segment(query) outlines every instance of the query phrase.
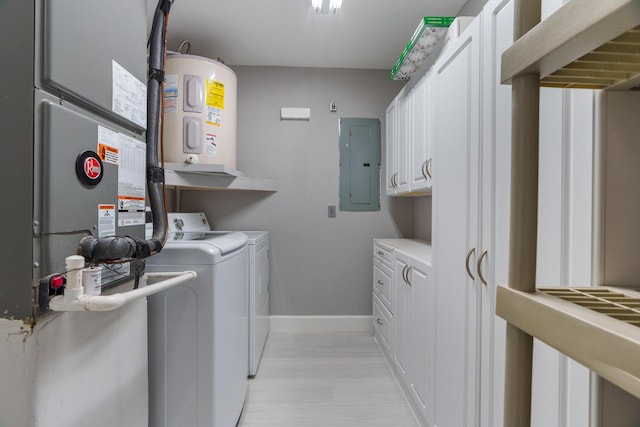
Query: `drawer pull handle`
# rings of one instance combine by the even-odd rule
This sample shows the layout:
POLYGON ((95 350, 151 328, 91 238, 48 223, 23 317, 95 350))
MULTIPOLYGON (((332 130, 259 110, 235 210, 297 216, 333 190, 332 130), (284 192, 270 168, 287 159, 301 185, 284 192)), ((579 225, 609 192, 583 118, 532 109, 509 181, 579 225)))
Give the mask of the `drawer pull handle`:
POLYGON ((380 251, 377 251, 377 255, 378 254, 382 256, 384 255, 384 252, 380 251))
POLYGON ((383 326, 383 323, 380 318, 377 318, 376 321, 379 325, 383 326))
POLYGON ((378 280, 377 283, 379 286, 384 286, 384 283, 380 280, 378 280))

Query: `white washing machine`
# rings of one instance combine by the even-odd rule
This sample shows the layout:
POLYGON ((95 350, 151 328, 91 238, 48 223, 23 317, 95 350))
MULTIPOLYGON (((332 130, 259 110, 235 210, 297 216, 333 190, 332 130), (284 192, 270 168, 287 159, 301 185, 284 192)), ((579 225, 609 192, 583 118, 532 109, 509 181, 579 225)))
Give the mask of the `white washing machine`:
POLYGON ((235 427, 241 414, 247 390, 248 339, 247 306, 248 261, 247 236, 239 232, 170 232, 163 251, 147 260, 147 272, 195 270, 198 275, 197 279, 148 298, 149 362, 149 425, 156 427, 235 427))
MULTIPOLYGON (((269 295, 269 257, 270 243, 268 231, 242 231, 248 238, 249 264, 248 315, 248 350, 249 354, 248 365, 248 375, 255 377, 270 328, 269 295)), ((171 231, 207 232, 212 228, 204 213, 168 213, 168 226, 171 231)))

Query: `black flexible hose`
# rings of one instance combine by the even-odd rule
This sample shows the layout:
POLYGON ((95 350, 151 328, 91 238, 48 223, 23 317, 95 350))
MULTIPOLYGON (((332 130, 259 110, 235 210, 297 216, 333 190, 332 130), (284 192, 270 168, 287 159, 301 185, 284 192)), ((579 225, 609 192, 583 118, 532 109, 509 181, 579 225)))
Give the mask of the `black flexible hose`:
POLYGON ((172 4, 172 0, 160 0, 157 8, 163 12, 156 15, 158 22, 150 36, 149 57, 149 74, 147 94, 147 132, 146 136, 147 144, 147 188, 153 219, 153 234, 151 240, 158 243, 155 252, 160 252, 166 240, 167 226, 167 217, 164 196, 164 172, 160 167, 158 156, 158 146, 162 93, 164 77, 164 61, 166 37, 166 25, 169 12, 172 4))
POLYGON ((147 190, 153 218, 153 234, 151 240, 144 240, 128 236, 124 237, 113 236, 100 238, 86 237, 80 242, 80 254, 91 262, 116 262, 120 260, 142 259, 161 251, 166 240, 167 226, 167 219, 164 194, 164 171, 161 167, 158 160, 158 140, 164 72, 164 62, 167 19, 173 0, 159 0, 153 20, 151 32, 149 39, 149 69, 147 95, 146 165, 147 173, 147 190))

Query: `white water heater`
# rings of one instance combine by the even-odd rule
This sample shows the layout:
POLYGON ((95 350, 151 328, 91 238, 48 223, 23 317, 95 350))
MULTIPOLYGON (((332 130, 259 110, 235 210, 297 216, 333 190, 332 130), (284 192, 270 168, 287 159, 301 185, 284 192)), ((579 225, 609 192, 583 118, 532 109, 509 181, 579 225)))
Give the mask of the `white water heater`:
POLYGON ((230 68, 219 62, 203 57, 185 54, 171 54, 166 61, 166 76, 164 92, 164 162, 216 164, 224 165, 232 169, 236 169, 236 123, 237 101, 237 79, 235 74, 230 68))

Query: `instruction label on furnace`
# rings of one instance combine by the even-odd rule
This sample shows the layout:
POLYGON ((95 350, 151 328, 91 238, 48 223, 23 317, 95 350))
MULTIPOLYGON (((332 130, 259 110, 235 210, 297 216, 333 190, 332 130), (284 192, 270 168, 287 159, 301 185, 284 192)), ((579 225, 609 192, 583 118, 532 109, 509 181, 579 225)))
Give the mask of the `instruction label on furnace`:
POLYGON ((119 149, 120 155, 118 173, 118 226, 145 225, 145 196, 146 174, 146 144, 123 134, 119 134, 119 149))
POLYGON ((146 129, 146 116, 147 86, 114 60, 112 60, 112 111, 146 129))
POLYGON ((207 90, 206 102, 207 106, 206 119, 207 124, 211 124, 217 126, 221 125, 222 110, 224 110, 224 83, 217 81, 208 79, 206 80, 207 90))

